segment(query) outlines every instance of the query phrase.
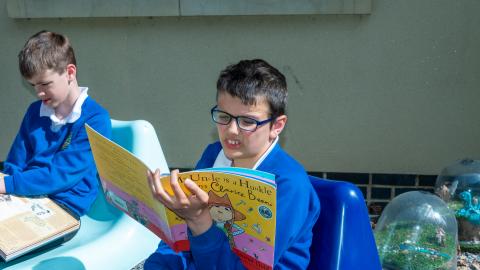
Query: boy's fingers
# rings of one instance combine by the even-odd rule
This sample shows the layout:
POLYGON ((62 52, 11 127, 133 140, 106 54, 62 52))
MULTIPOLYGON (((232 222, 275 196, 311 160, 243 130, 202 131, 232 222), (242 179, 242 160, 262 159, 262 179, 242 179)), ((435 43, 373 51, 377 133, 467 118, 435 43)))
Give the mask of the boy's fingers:
POLYGON ((150 174, 149 179, 154 196, 159 199, 162 203, 166 204, 173 205, 174 202, 172 198, 166 193, 161 184, 160 177, 160 171, 157 169, 154 174, 150 174))
POLYGON ((198 200, 204 203, 208 203, 209 196, 208 195, 205 191, 200 188, 197 184, 190 179, 187 179, 184 183, 187 188, 192 192, 192 194, 196 196, 198 200))
POLYGON ((148 170, 146 176, 147 174, 147 180, 152 193, 155 194, 156 192, 155 188, 153 184, 153 172, 150 170, 148 170))
POLYGON ((150 170, 148 170, 147 173, 147 177, 151 191, 155 194, 157 191, 157 190, 154 184, 155 180, 155 175, 157 171, 154 172, 150 170))
POLYGON ((170 183, 171 186, 174 193, 174 195, 180 203, 184 206, 188 205, 189 202, 188 199, 185 194, 181 188, 179 183, 178 182, 178 170, 173 170, 171 174, 170 183))

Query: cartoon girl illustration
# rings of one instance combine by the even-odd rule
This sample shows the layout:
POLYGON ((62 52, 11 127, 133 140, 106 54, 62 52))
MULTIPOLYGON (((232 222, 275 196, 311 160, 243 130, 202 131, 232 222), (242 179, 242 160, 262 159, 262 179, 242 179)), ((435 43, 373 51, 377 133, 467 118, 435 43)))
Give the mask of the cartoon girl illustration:
POLYGON ((234 209, 230 200, 227 193, 221 197, 211 191, 208 192, 209 198, 209 211, 213 220, 215 221, 217 227, 223 230, 226 234, 228 238, 231 247, 232 249, 235 245, 233 237, 240 234, 244 232, 244 231, 241 227, 233 222, 243 220, 246 218, 244 214, 234 209))

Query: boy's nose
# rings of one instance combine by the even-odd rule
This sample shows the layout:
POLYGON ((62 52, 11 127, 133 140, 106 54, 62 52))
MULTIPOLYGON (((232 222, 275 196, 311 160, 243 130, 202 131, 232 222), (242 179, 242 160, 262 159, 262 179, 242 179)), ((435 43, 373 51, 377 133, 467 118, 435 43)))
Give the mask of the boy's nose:
POLYGON ((237 122, 236 123, 235 119, 231 119, 233 120, 227 125, 227 129, 228 131, 229 132, 233 134, 238 134, 239 132, 239 128, 237 122))

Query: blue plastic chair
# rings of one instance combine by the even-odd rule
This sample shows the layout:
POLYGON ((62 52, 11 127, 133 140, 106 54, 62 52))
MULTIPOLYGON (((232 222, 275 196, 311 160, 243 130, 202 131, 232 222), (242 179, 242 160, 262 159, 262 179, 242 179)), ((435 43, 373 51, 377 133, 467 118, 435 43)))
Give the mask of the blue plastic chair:
MULTIPOLYGON (((0 269, 15 270, 23 270, 27 269, 38 270, 47 270, 64 269, 75 270, 96 269, 121 270, 130 269, 146 258, 155 251, 160 240, 157 236, 125 214, 108 204, 101 190, 94 204, 86 216, 81 217, 81 227, 77 234, 69 241, 59 246, 50 249, 37 251, 13 260, 7 263, 0 260, 0 269)), ((169 172, 164 155, 153 126, 148 122, 143 120, 127 121, 112 120, 112 139, 119 144, 139 157, 151 168, 160 168, 162 172, 169 172)))
POLYGON ((368 212, 362 193, 355 185, 347 182, 328 180, 311 176, 310 177, 311 182, 319 197, 321 206, 321 211, 320 216, 313 229, 313 238, 312 245, 310 249, 311 259, 308 270, 351 270, 355 269, 378 270, 382 269, 369 219, 368 212))

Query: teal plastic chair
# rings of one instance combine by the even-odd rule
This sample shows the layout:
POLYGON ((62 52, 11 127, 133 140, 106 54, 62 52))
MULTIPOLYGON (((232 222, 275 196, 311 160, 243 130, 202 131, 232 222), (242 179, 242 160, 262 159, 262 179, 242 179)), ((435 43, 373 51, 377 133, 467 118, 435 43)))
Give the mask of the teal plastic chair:
MULTIPOLYGON (((81 218, 81 227, 77 234, 69 241, 53 248, 40 250, 13 260, 7 263, 0 259, 0 269, 13 270, 23 270, 27 269, 38 270, 85 270, 103 270, 130 269, 145 259, 156 250, 160 239, 144 227, 122 212, 113 207, 106 202, 103 192, 100 191, 94 204, 88 213, 81 218)), ((141 158, 150 168, 159 168, 162 172, 169 172, 164 155, 153 126, 149 122, 142 120, 126 121, 112 120, 112 140, 141 158)))
POLYGON ((361 191, 354 185, 348 182, 328 180, 310 176, 310 180, 320 200, 321 210, 320 216, 313 229, 313 238, 310 250, 311 260, 307 270, 351 270, 355 269, 376 270, 382 270, 381 265, 366 205, 361 191))

